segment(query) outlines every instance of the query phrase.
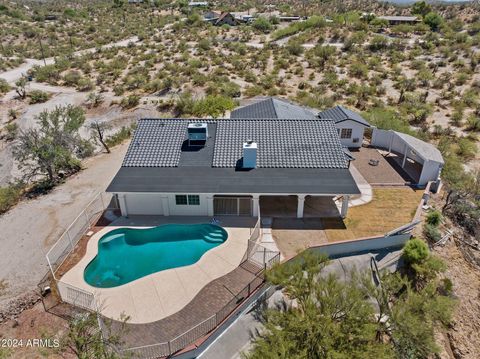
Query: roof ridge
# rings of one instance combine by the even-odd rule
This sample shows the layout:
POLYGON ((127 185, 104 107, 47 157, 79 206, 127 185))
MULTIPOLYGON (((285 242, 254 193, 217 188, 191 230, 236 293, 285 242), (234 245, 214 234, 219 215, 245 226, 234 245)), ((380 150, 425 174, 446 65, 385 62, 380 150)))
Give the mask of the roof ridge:
POLYGON ((270 99, 273 109, 273 110, 275 114, 276 118, 278 118, 278 115, 276 107, 274 101, 274 97, 271 96, 270 99))

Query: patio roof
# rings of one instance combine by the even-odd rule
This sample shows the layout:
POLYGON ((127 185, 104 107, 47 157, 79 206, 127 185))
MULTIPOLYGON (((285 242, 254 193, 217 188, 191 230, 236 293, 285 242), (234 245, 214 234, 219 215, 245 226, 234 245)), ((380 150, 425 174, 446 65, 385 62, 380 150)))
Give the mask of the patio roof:
POLYGON ((432 161, 444 164, 443 157, 438 149, 433 145, 429 143, 423 141, 410 135, 404 133, 393 131, 396 136, 398 137, 420 156, 423 160, 428 161, 432 161))

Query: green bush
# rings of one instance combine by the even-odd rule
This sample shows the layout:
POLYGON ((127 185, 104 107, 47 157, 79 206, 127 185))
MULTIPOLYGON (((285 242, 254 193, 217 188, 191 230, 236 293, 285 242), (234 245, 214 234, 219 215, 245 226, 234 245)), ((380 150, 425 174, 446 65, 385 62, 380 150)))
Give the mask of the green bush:
POLYGON ((7 81, 2 78, 0 78, 0 94, 3 93, 7 93, 10 89, 10 87, 7 81))
POLYGON ((43 103, 47 101, 49 97, 48 93, 45 92, 40 90, 32 90, 29 94, 30 99, 29 103, 32 104, 43 103))
POLYGON ((423 228, 423 233, 426 239, 434 243, 438 242, 441 238, 441 236, 440 232, 436 226, 429 224, 425 224, 423 228))
POLYGON ((0 214, 4 213, 7 211, 17 203, 21 197, 23 192, 23 187, 19 185, 11 185, 4 187, 0 187, 0 214))
POLYGON ((403 257, 406 263, 411 264, 420 263, 427 259, 429 255, 429 251, 428 247, 426 243, 420 239, 412 238, 405 245, 403 249, 403 257))
POLYGON ((135 107, 139 104, 140 98, 139 96, 135 95, 130 95, 128 96, 123 98, 121 102, 121 106, 125 109, 130 109, 135 107))
POLYGON ((117 145, 121 143, 125 140, 131 137, 132 134, 135 127, 134 128, 134 125, 130 126, 123 126, 119 131, 112 135, 108 137, 105 141, 106 145, 110 147, 117 145))
POLYGON ((440 211, 436 210, 433 210, 428 213, 426 217, 426 223, 433 226, 437 226, 441 223, 442 219, 442 215, 440 211))

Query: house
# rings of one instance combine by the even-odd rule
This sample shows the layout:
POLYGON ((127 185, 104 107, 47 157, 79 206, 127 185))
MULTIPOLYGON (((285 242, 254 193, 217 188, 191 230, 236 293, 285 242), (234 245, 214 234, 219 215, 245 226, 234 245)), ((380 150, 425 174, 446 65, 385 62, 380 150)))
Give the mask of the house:
POLYGON ((216 120, 194 119, 140 119, 121 168, 106 190, 117 196, 123 216, 136 215, 180 215, 203 216, 233 215, 258 216, 264 201, 273 199, 278 203, 295 201, 291 217, 303 218, 305 209, 309 208, 310 201, 322 201, 335 210, 338 216, 345 217, 348 207, 349 197, 360 193, 356 183, 349 170, 350 159, 345 153, 333 121, 314 119, 238 119, 233 118, 216 120), (341 208, 335 207, 334 198, 343 198, 341 208))
POLYGON ((273 97, 268 97, 266 98, 259 98, 253 103, 236 109, 231 112, 230 118, 245 119, 253 119, 255 118, 260 119, 264 118, 283 119, 293 118, 298 119, 313 119, 317 118, 317 114, 315 110, 294 104, 286 100, 273 97))
POLYGON ((342 106, 338 106, 319 113, 316 110, 293 104, 285 100, 271 97, 237 109, 231 112, 230 118, 269 118, 286 119, 290 118, 303 119, 312 119, 333 120, 343 146, 351 148, 358 148, 362 145, 365 128, 370 127, 369 123, 357 113, 342 106))
POLYGON ((213 25, 220 26, 225 25, 234 26, 239 25, 243 22, 241 20, 235 17, 232 13, 226 12, 222 12, 218 19, 217 18, 213 25))
POLYGON ((369 128, 370 124, 361 116, 357 113, 342 106, 335 106, 335 107, 321 112, 318 114, 319 118, 333 120, 337 129, 342 145, 351 148, 358 148, 362 146, 365 128, 369 128))
POLYGON ((214 11, 207 11, 203 13, 204 20, 207 21, 218 20, 219 16, 220 18, 221 13, 214 11))
POLYGON ((208 2, 200 1, 196 2, 192 1, 193 2, 189 2, 188 5, 190 7, 206 7, 210 4, 208 2))
POLYGON ((410 24, 413 25, 421 21, 420 20, 419 18, 415 16, 378 16, 378 19, 386 20, 389 24, 390 25, 410 24))

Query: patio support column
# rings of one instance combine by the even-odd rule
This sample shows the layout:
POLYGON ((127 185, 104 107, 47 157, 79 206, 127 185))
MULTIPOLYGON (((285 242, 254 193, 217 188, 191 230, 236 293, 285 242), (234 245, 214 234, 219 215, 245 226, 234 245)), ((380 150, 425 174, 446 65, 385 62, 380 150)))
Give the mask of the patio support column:
POLYGON ((297 201, 298 199, 297 206, 297 218, 303 218, 304 213, 304 209, 305 195, 297 195, 297 201))
POLYGON ((121 215, 124 217, 128 217, 128 211, 126 201, 126 195, 124 194, 118 194, 118 198, 121 211, 121 215))
POLYGON ((214 197, 212 196, 207 196, 206 201, 207 199, 207 212, 208 216, 214 216, 214 197))
POLYGON ((348 209, 349 196, 348 195, 344 195, 342 200, 341 213, 341 217, 344 218, 346 217, 348 209))
POLYGON ((259 217, 260 213, 259 208, 259 195, 253 195, 252 198, 252 216, 255 217, 259 217))
POLYGON ((168 197, 166 196, 161 197, 161 198, 163 213, 164 216, 168 216, 170 215, 169 210, 169 204, 168 197))

